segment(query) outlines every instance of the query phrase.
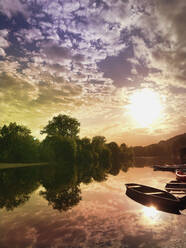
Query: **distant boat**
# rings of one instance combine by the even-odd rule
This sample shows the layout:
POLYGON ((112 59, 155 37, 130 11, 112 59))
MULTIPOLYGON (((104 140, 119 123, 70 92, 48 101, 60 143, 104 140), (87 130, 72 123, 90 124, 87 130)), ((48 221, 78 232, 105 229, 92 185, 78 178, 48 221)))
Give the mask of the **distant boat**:
POLYGON ((173 180, 175 181, 171 181, 165 185, 165 187, 166 191, 171 192, 171 191, 175 191, 180 193, 182 192, 186 192, 186 182, 179 181, 173 180))
POLYGON ((154 170, 167 171, 173 171, 173 172, 177 170, 178 169, 186 169, 186 164, 177 164, 171 165, 165 164, 167 165, 153 165, 154 170))
POLYGON ((135 201, 148 207, 152 206, 156 208, 158 210, 170 213, 181 215, 180 210, 186 209, 184 207, 186 201, 186 197, 180 198, 175 197, 175 196, 165 191, 151 187, 139 184, 133 183, 128 183, 130 184, 126 184, 126 195, 135 201))
POLYGON ((185 170, 177 169, 176 172, 176 178, 177 180, 182 182, 186 182, 186 171, 185 170))

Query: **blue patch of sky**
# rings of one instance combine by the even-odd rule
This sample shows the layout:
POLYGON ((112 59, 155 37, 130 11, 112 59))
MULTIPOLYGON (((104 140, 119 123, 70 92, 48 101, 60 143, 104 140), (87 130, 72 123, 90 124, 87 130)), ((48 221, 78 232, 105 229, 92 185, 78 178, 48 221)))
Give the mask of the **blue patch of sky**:
POLYGON ((131 62, 128 61, 129 58, 133 58, 134 56, 134 54, 132 44, 130 46, 122 51, 116 56, 107 56, 107 58, 98 63, 98 67, 100 71, 104 73, 104 77, 112 79, 114 84, 116 87, 131 86, 131 81, 128 79, 131 78, 133 76, 131 72, 132 67, 131 62))
POLYGON ((0 14, 0 29, 7 29, 13 32, 16 32, 23 28, 27 29, 31 26, 30 25, 25 18, 21 13, 18 13, 11 18, 10 19, 5 15, 1 13, 0 14))

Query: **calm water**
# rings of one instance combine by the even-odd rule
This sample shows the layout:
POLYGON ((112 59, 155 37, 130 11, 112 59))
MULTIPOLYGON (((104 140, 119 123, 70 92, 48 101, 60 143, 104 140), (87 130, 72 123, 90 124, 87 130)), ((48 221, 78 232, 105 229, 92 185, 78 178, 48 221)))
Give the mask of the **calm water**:
POLYGON ((125 194, 125 183, 134 182, 156 187, 162 189, 168 181, 175 179, 174 173, 168 172, 158 172, 146 167, 147 168, 130 168, 127 173, 121 171, 117 176, 109 175, 107 181, 97 182, 94 181, 88 184, 81 183, 77 187, 77 172, 71 177, 66 174, 62 179, 63 183, 60 183, 60 173, 55 174, 54 169, 43 169, 39 170, 27 168, 16 170, 12 169, 6 170, 0 170, 0 214, 1 218, 0 223, 0 248, 32 248, 48 248, 46 247, 57 248, 111 247, 118 248, 138 248, 178 247, 186 247, 186 216, 182 215, 180 216, 159 212, 150 212, 144 207, 128 198, 125 194))

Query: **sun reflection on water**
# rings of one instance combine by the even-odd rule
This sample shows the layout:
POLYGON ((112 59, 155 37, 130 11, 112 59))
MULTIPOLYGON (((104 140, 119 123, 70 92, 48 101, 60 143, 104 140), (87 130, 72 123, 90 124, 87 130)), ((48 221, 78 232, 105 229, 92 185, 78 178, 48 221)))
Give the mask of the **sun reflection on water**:
POLYGON ((158 210, 157 212, 157 209, 153 206, 148 207, 144 206, 142 210, 142 214, 146 221, 147 219, 149 223, 154 224, 158 222, 160 215, 158 210))

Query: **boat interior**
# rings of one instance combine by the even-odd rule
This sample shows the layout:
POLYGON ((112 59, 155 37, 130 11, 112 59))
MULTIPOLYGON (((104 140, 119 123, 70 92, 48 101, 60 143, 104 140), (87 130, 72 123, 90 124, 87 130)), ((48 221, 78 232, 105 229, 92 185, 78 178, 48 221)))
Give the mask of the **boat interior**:
POLYGON ((133 190, 136 191, 143 193, 146 195, 158 196, 164 198, 169 198, 169 199, 171 198, 175 200, 175 197, 167 192, 165 192, 165 191, 150 187, 144 185, 132 184, 126 184, 128 188, 133 190))

